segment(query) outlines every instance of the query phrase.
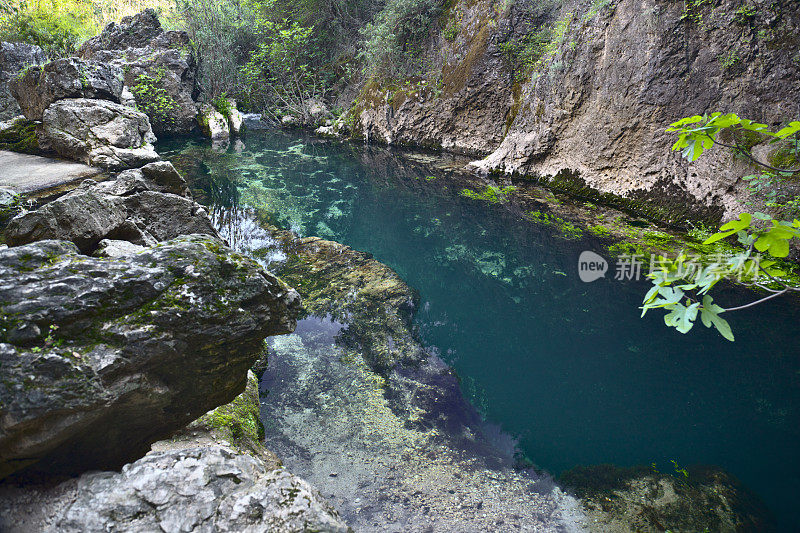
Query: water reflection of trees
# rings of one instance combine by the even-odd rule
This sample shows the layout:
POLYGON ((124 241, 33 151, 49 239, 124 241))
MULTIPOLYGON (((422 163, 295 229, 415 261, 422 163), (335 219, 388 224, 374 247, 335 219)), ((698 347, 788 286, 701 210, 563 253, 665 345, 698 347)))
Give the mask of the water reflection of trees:
POLYGON ((243 254, 251 257, 267 269, 272 263, 284 261, 285 257, 278 242, 272 236, 270 232, 262 227, 258 220, 255 209, 244 206, 234 206, 212 205, 209 215, 216 229, 231 248, 243 254))

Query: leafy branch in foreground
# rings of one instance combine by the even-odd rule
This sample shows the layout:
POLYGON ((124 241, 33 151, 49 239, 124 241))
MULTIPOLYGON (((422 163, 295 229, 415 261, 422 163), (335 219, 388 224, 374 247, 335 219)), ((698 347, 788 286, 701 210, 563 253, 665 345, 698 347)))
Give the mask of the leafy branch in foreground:
MULTIPOLYGON (((704 326, 713 327, 726 339, 733 341, 734 337, 730 326, 721 314, 753 307, 789 292, 800 292, 800 287, 784 280, 786 272, 780 268, 776 260, 786 258, 790 251, 790 241, 800 238, 800 220, 777 220, 764 213, 758 212, 753 214, 744 213, 737 219, 724 224, 719 231, 708 238, 703 244, 711 244, 734 235, 742 247, 737 253, 717 254, 703 265, 683 253, 675 259, 659 258, 658 264, 648 275, 654 285, 644 297, 642 317, 651 309, 662 308, 669 312, 664 316, 665 324, 683 333, 690 331, 699 315, 704 326), (742 284, 763 290, 767 295, 749 303, 733 307, 724 308, 716 304, 709 293, 718 281, 736 278, 742 284)), ((765 170, 771 176, 795 177, 800 173, 800 168, 781 168, 756 159, 742 142, 740 132, 755 132, 771 143, 791 141, 794 145, 795 162, 800 161, 800 121, 794 121, 776 132, 769 131, 766 125, 743 119, 734 114, 714 113, 710 115, 688 117, 672 124, 667 131, 678 133, 679 137, 671 149, 680 151, 688 161, 696 161, 703 152, 718 144, 731 148, 765 170), (733 143, 721 142, 716 136, 725 129, 732 130, 733 143)))

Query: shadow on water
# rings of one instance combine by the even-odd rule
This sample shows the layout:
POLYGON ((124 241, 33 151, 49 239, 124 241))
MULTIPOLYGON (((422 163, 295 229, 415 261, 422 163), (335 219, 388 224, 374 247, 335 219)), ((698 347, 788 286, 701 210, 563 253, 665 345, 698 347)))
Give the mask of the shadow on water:
MULTIPOLYGON (((369 253, 395 270, 421 296, 416 321, 421 339, 459 372, 465 392, 484 417, 517 438, 521 452, 538 466, 556 474, 582 464, 612 463, 627 466, 656 463, 665 469, 672 463, 718 465, 733 474, 767 501, 784 531, 800 530, 800 512, 795 502, 800 492, 800 458, 797 453, 800 428, 800 305, 786 300, 744 311, 729 318, 737 339, 733 344, 700 326, 685 336, 665 327, 658 311, 640 319, 638 306, 648 285, 643 281, 617 281, 611 276, 584 284, 577 276, 577 258, 583 249, 603 253, 603 244, 590 238, 566 239, 549 227, 523 220, 513 206, 492 205, 459 196, 458 178, 418 157, 407 158, 382 148, 347 145, 278 132, 257 133, 248 137, 238 151, 213 152, 202 140, 164 142, 159 150, 186 174, 198 196, 212 205, 215 217, 231 217, 231 238, 266 263, 277 259, 266 235, 259 238, 257 224, 248 227, 243 221, 257 219, 300 233, 335 240, 369 253)), ((722 287, 715 298, 724 304, 751 299, 742 289, 722 287)))

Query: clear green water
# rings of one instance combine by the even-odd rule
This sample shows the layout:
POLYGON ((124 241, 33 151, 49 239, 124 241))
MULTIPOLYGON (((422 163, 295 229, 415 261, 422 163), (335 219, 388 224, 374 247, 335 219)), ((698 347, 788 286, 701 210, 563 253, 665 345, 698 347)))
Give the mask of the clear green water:
MULTIPOLYGON (((268 263, 270 257, 253 215, 302 234, 332 239, 369 253, 396 270, 421 295, 417 318, 421 338, 459 371, 467 395, 486 418, 517 438, 520 450, 537 465, 556 474, 579 464, 613 463, 623 465, 656 463, 666 472, 672 459, 681 465, 708 464, 726 468, 764 499, 778 519, 781 531, 800 531, 800 459, 797 452, 800 435, 800 307, 786 300, 729 317, 738 339, 733 345, 701 327, 685 336, 665 327, 658 312, 640 320, 638 307, 646 284, 602 279, 587 285, 577 277, 577 257, 582 250, 604 250, 592 239, 566 240, 550 227, 527 222, 512 207, 488 204, 459 196, 445 172, 429 168, 384 149, 353 146, 271 131, 250 133, 244 143, 219 153, 202 141, 170 141, 159 146, 162 154, 173 159, 226 222, 232 239, 268 263)), ((719 291, 719 301, 733 301, 748 296, 732 289, 719 291)))

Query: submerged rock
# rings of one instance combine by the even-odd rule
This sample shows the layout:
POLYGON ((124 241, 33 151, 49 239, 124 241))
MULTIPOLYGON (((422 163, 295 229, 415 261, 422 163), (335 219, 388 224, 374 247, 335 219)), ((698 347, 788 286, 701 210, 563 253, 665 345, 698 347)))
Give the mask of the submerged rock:
POLYGON ((47 57, 43 50, 38 46, 26 43, 20 43, 0 42, 0 121, 6 120, 21 115, 21 110, 17 102, 8 89, 8 82, 17 76, 20 71, 29 66, 43 63, 47 61, 47 57))
POLYGON ((183 31, 164 31, 154 9, 147 9, 134 16, 124 18, 118 23, 112 22, 97 36, 85 42, 78 52, 79 57, 100 61, 121 68, 124 73, 124 81, 136 103, 138 109, 146 113, 156 133, 188 133, 194 129, 197 110, 195 100, 197 91, 195 85, 197 66, 188 34, 183 31))
POLYGON ((147 246, 185 234, 202 234, 217 236, 204 208, 189 198, 186 183, 169 162, 155 162, 141 168, 121 172, 115 180, 98 183, 88 180, 76 189, 33 211, 23 213, 10 221, 5 232, 6 241, 13 246, 46 239, 71 240, 84 254, 92 253, 102 239, 124 240, 140 246, 147 246))
POLYGON ((46 241, 0 250, 0 467, 0 478, 26 468, 49 473, 77 473, 93 468, 114 468, 144 455, 151 443, 170 434, 214 407, 229 402, 244 389, 246 372, 261 351, 264 336, 292 332, 299 299, 296 292, 254 263, 207 236, 185 236, 136 254, 112 259, 97 259, 79 255, 74 245, 61 241, 46 241))
POLYGON ((66 158, 111 170, 119 170, 138 167, 160 159, 152 144, 156 140, 146 115, 123 105, 108 101, 79 98, 60 100, 52 104, 44 111, 42 129, 39 139, 41 146, 66 158))
POLYGON ((728 474, 716 468, 695 467, 682 470, 673 475, 655 472, 652 467, 623 468, 605 464, 586 467, 577 467, 562 474, 560 480, 580 497, 585 511, 591 520, 591 531, 622 533, 634 532, 655 533, 667 530, 677 533, 694 533, 700 531, 731 532, 762 532, 773 531, 775 527, 769 512, 761 502, 728 474))
POLYGON ((85 61, 78 58, 70 57, 55 60, 44 65, 29 68, 20 76, 8 83, 11 93, 16 99, 26 118, 38 121, 42 120, 45 111, 50 105, 59 100, 76 98, 103 99, 118 103, 123 89, 123 71, 115 66, 93 61, 85 61))
POLYGON ((367 255, 337 243, 314 238, 299 238, 288 232, 273 230, 288 260, 277 269, 303 296, 305 315, 292 335, 270 339, 270 359, 262 383, 269 391, 262 408, 270 423, 266 425, 266 444, 282 458, 287 468, 325 490, 348 523, 360 531, 404 532, 527 531, 555 532, 580 530, 583 518, 575 499, 565 494, 545 475, 515 469, 511 443, 506 450, 494 445, 494 437, 462 395, 455 373, 433 354, 426 352, 414 335, 412 324, 414 293, 393 271, 367 255))

